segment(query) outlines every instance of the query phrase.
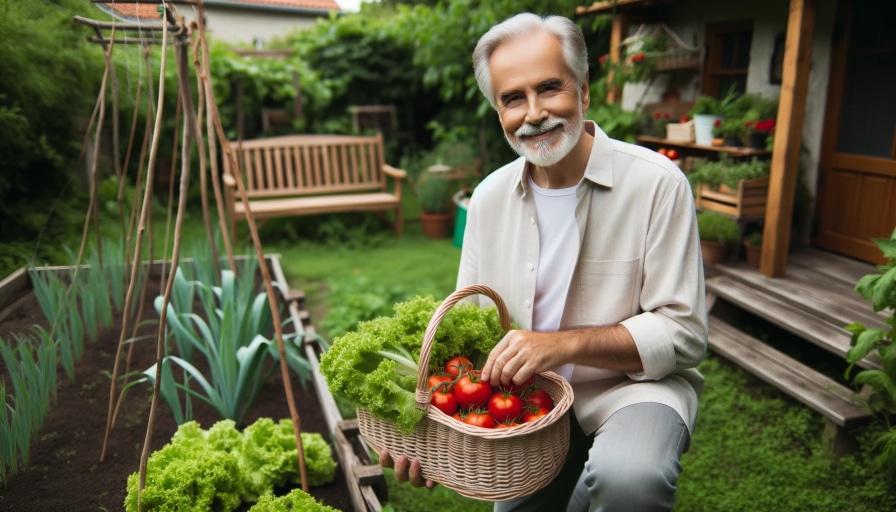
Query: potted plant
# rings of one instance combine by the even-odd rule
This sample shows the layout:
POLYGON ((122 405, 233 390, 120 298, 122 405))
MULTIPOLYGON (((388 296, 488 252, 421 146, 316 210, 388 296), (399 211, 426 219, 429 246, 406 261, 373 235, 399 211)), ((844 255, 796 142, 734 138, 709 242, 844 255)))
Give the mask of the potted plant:
POLYGON ((746 263, 751 267, 758 268, 759 266, 761 254, 762 235, 762 231, 756 230, 748 234, 744 239, 743 245, 746 263))
POLYGON ((732 105, 738 96, 732 87, 724 98, 720 99, 707 95, 702 95, 698 97, 689 113, 695 122, 695 135, 697 144, 710 145, 712 140, 712 128, 717 120, 721 121, 727 116, 732 105))
POLYGON ((722 139, 722 145, 727 146, 737 147, 743 145, 743 140, 744 136, 747 131, 743 120, 738 117, 729 117, 724 119, 715 121, 713 126, 712 133, 714 139, 722 139))
POLYGON ((701 252, 704 264, 714 265, 725 261, 730 246, 738 242, 741 236, 737 222, 729 216, 715 211, 703 211, 697 214, 698 227, 701 244, 701 252))
POLYGON ((439 175, 440 170, 439 166, 432 166, 417 181, 417 192, 420 203, 420 218, 424 234, 431 238, 444 238, 448 236, 452 226, 451 193, 451 180, 439 175))

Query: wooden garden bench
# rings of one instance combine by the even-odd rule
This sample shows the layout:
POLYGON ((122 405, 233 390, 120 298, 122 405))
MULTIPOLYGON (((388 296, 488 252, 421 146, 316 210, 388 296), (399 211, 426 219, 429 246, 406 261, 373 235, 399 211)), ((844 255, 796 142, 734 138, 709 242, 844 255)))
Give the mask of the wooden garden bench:
POLYGON ((399 237, 403 231, 401 181, 406 178, 406 172, 384 163, 383 139, 381 134, 371 136, 325 135, 292 135, 230 143, 240 174, 231 168, 231 162, 226 157, 224 180, 232 235, 236 236, 237 221, 245 218, 247 206, 255 219, 354 211, 395 212, 394 227, 399 237), (241 200, 236 181, 236 175, 242 175, 249 203, 241 200), (392 187, 387 182, 387 178, 392 178, 392 187))

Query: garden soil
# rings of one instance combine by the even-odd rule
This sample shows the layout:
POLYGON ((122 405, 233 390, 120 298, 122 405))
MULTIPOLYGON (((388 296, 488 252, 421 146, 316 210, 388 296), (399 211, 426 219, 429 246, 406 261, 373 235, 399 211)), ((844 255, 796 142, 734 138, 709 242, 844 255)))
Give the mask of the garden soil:
MULTIPOLYGON (((95 341, 85 341, 85 352, 77 368, 72 382, 60 368, 57 377, 57 396, 38 436, 31 441, 30 460, 10 479, 6 488, 0 488, 0 512, 53 512, 116 511, 124 510, 127 476, 138 471, 141 450, 145 440, 151 400, 151 388, 147 383, 136 386, 127 394, 109 441, 109 446, 104 460, 100 461, 107 418, 112 367, 121 329, 119 320, 115 326, 102 332, 95 341)), ((289 418, 289 411, 278 367, 249 412, 245 424, 250 424, 260 417, 289 418)), ((312 384, 302 388, 295 374, 291 374, 296 404, 303 432, 320 432, 329 440, 326 423, 312 384)), ((14 333, 28 333, 34 324, 46 324, 36 300, 30 295, 2 314, 0 335, 8 341, 14 333)), ((310 492, 318 501, 342 511, 352 511, 353 507, 343 474, 339 468, 334 482, 329 485, 311 488, 310 492)), ((134 345, 130 369, 144 371, 155 362, 156 344, 153 326, 141 327, 140 335, 149 335, 134 345)), ((166 404, 159 403, 151 445, 156 451, 169 441, 177 426, 166 404)), ((221 418, 209 407, 194 400, 194 419, 207 429, 221 418)), ((149 299, 143 314, 144 319, 158 319, 149 299)), ((149 297, 155 297, 159 290, 150 290, 149 297)), ((289 489, 277 489, 278 495, 289 489)), ((5 374, 5 368, 0 368, 0 375, 5 374)))

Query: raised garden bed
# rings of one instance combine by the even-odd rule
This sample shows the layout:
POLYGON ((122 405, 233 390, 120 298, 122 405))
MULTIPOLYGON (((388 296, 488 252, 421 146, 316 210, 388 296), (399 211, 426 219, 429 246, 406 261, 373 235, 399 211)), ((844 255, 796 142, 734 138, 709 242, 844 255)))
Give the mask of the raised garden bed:
MULTIPOLYGON (((57 373, 57 398, 51 407, 39 435, 31 441, 29 464, 20 467, 0 494, 0 510, 32 511, 59 510, 123 510, 128 475, 137 471, 144 441, 152 391, 148 384, 131 388, 111 436, 105 460, 100 461, 107 415, 110 376, 121 327, 118 318, 112 328, 100 330, 96 340, 86 341, 83 357, 76 367, 74 380, 70 381, 60 368, 57 373)), ((352 444, 358 454, 348 457, 344 445, 337 444, 344 433, 335 434, 340 418, 332 397, 318 374, 304 389, 292 375, 293 392, 303 432, 319 432, 333 442, 334 454, 341 467, 333 484, 310 488, 310 494, 323 503, 343 511, 380 509, 379 501, 370 486, 384 487, 381 473, 371 466, 362 445, 352 444), (364 473, 363 487, 358 473, 364 473)), ((0 336, 9 341, 15 333, 28 334, 36 323, 48 327, 25 272, 21 271, 0 282, 0 336)), ((250 424, 260 417, 289 418, 289 411, 280 374, 276 372, 265 385, 246 417, 245 424, 250 424)), ((156 360, 154 325, 142 325, 137 335, 151 335, 152 341, 135 343, 130 368, 142 370, 150 367, 156 360)), ((155 451, 168 442, 177 428, 172 411, 162 403, 157 413, 151 446, 155 451)), ((293 322, 300 329, 312 329, 300 293, 284 292, 293 322)), ((210 406, 195 400, 193 417, 205 429, 221 418, 210 406)), ((268 256, 273 281, 286 283, 277 258, 268 256)), ((304 349, 315 367, 320 348, 316 342, 308 341, 304 349)), ((143 310, 143 319, 158 319, 150 300, 143 310)), ((150 280, 149 297, 160 294, 158 280, 150 280)))

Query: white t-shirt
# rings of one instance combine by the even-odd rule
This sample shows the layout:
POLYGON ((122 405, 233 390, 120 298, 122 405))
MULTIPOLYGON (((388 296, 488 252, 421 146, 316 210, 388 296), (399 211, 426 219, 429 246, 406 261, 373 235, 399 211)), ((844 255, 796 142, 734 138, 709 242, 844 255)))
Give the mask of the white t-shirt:
MULTIPOLYGON (((560 189, 547 189, 539 187, 529 177, 529 181, 536 207, 540 244, 539 266, 537 270, 535 302, 533 313, 533 331, 553 332, 559 330, 571 278, 579 250, 579 237, 575 214, 577 203, 576 186, 560 189)), ((569 381, 572 374, 573 364, 568 364, 554 370, 569 381)))

